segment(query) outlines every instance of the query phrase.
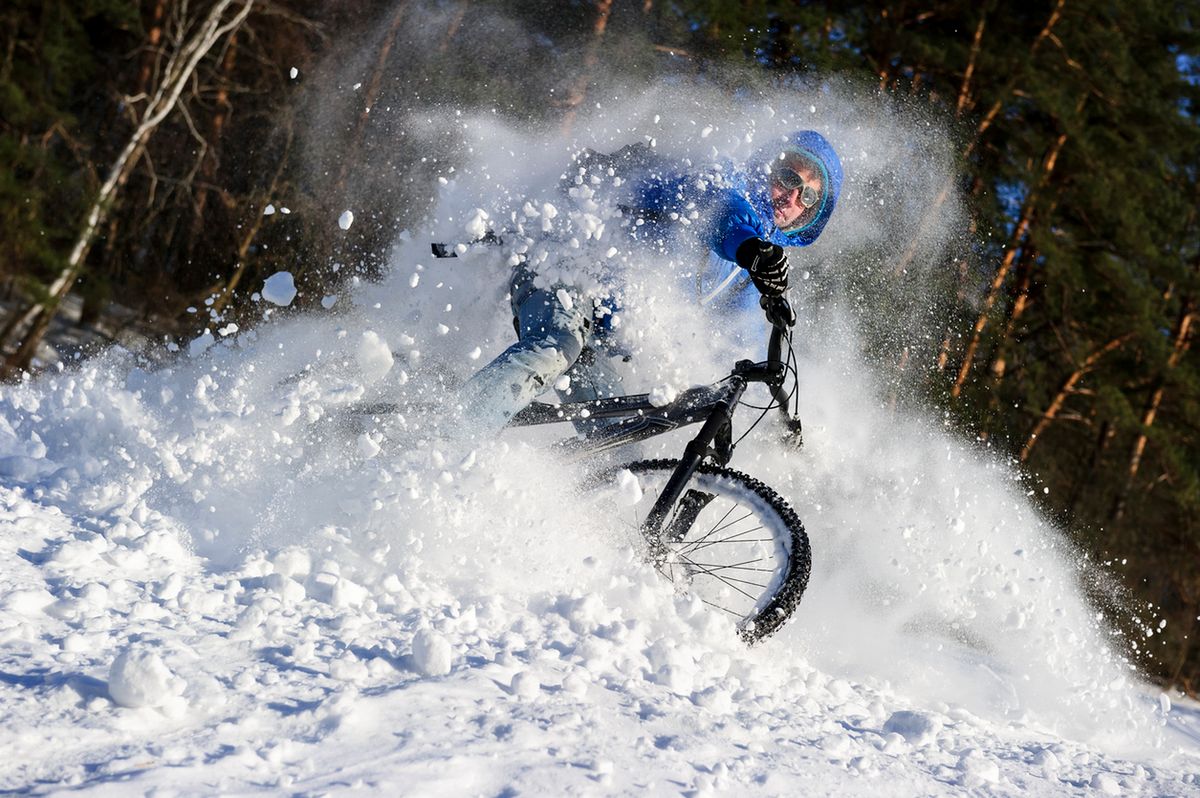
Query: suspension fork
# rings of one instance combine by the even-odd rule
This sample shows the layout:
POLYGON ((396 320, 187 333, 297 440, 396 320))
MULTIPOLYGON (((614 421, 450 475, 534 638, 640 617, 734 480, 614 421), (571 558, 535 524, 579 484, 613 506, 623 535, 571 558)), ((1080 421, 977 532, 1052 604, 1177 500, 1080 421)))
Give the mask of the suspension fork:
POLYGON ((728 461, 732 453, 730 438, 733 411, 746 388, 748 382, 738 375, 731 379, 728 394, 714 405, 707 420, 699 432, 686 447, 678 465, 651 510, 645 522, 645 529, 656 536, 660 534, 665 520, 672 507, 679 501, 686 485, 704 458, 714 453, 723 466, 728 461), (718 447, 714 450, 712 444, 718 440, 718 447))

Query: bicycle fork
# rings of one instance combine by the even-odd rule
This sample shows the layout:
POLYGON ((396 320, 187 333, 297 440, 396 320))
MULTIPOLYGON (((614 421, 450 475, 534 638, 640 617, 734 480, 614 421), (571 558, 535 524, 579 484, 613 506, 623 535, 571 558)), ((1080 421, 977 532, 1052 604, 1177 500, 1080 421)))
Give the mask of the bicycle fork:
MULTIPOLYGON (((693 490, 683 497, 684 488, 702 461, 710 456, 720 465, 726 465, 732 456, 732 414, 747 386, 747 380, 739 375, 731 379, 728 392, 714 406, 701 430, 686 447, 678 465, 651 510, 644 524, 644 531, 650 538, 652 548, 664 537, 671 539, 670 530, 664 529, 664 524, 672 508, 679 502, 680 510, 676 517, 682 529, 687 530, 695 518, 712 497, 708 494, 693 490)), ((658 560, 658 552, 653 552, 654 560, 658 560)))

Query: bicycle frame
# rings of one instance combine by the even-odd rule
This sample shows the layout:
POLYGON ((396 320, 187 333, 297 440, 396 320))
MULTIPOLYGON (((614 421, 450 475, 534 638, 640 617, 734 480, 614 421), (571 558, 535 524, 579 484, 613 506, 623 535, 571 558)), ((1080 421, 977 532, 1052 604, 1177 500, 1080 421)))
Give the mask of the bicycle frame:
POLYGON ((707 457, 720 466, 727 465, 733 454, 732 425, 733 413, 749 383, 764 383, 771 389, 773 400, 782 411, 791 434, 800 439, 800 421, 787 414, 787 395, 784 387, 787 367, 781 359, 784 336, 796 319, 786 299, 779 297, 761 302, 773 327, 768 344, 768 360, 756 363, 748 360, 738 361, 729 376, 715 385, 689 389, 668 404, 660 406, 651 402, 647 393, 556 405, 535 402, 516 414, 508 425, 518 427, 598 419, 619 419, 577 437, 560 441, 560 448, 582 455, 606 450, 647 439, 688 425, 702 423, 700 431, 687 445, 675 471, 646 519, 647 528, 658 529, 700 463, 707 457))

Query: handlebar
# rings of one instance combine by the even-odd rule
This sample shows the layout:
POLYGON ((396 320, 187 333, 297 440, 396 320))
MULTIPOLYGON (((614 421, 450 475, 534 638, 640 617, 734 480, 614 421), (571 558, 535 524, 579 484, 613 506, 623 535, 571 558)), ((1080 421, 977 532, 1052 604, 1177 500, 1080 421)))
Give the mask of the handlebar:
MULTIPOLYGON (((796 323, 796 315, 788 300, 784 296, 772 297, 761 296, 760 305, 772 327, 768 344, 767 365, 778 365, 782 370, 782 349, 785 336, 796 323)), ((800 419, 791 415, 788 408, 789 395, 784 386, 784 376, 781 372, 779 381, 770 383, 771 393, 781 412, 790 438, 797 442, 802 441, 802 427, 800 419)))

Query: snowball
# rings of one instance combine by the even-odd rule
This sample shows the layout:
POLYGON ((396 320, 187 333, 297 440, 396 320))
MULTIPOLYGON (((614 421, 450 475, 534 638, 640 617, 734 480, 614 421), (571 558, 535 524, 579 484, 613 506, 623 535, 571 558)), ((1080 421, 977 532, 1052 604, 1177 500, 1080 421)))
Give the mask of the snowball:
POLYGON ((176 679, 157 654, 135 643, 124 649, 113 662, 109 674, 109 695, 118 705, 130 708, 162 706, 176 691, 176 679))
POLYGON ((368 330, 363 333, 356 354, 357 363, 367 382, 374 382, 380 379, 388 373, 394 364, 394 359, 389 346, 383 338, 373 331, 368 330))
POLYGON ((920 712, 908 711, 899 711, 892 714, 885 723, 883 727, 884 734, 893 733, 899 734, 908 742, 913 745, 922 745, 932 741, 942 729, 942 722, 935 717, 920 712))
POLYGON ((294 299, 297 293, 294 282, 294 278, 290 272, 284 271, 275 273, 266 279, 261 294, 264 299, 278 306, 289 306, 294 299))
POLYGON ((422 629, 414 636, 412 644, 412 660, 414 665, 421 674, 428 676, 440 676, 448 674, 451 670, 452 652, 449 642, 441 635, 429 629, 422 629))
POLYGON ((512 678, 510 684, 510 688, 513 695, 523 699, 531 699, 538 695, 541 690, 541 686, 540 681, 535 674, 529 671, 519 671, 512 678))
POLYGON ((339 227, 343 230, 348 230, 352 225, 354 221, 354 215, 351 210, 346 210, 339 216, 338 223, 339 227))
POLYGON ((995 783, 999 781, 1000 776, 998 764, 990 758, 980 755, 977 751, 969 750, 959 759, 958 768, 961 774, 959 781, 962 785, 975 790, 986 783, 995 783))

